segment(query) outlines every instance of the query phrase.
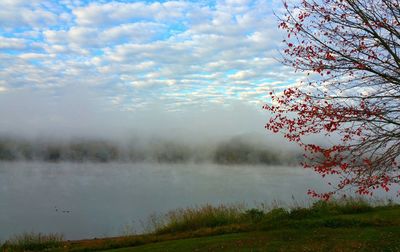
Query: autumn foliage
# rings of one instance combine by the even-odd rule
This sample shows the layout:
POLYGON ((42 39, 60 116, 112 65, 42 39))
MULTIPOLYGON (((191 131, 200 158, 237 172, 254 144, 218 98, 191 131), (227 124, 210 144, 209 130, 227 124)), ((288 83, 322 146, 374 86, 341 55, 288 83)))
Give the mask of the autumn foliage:
POLYGON ((303 167, 313 169, 324 177, 330 179, 329 183, 333 188, 328 192, 316 192, 310 189, 308 194, 328 200, 334 193, 352 190, 361 195, 372 195, 374 190, 381 189, 388 191, 400 182, 400 90, 400 2, 396 0, 304 0, 294 4, 284 3, 286 14, 280 17, 279 27, 288 33, 284 41, 283 62, 296 70, 307 73, 308 77, 296 87, 286 89, 282 92, 270 92, 272 102, 263 107, 273 114, 265 127, 276 133, 283 133, 285 138, 298 144, 306 151, 303 167), (326 144, 316 144, 310 140, 311 135, 325 136, 326 144))

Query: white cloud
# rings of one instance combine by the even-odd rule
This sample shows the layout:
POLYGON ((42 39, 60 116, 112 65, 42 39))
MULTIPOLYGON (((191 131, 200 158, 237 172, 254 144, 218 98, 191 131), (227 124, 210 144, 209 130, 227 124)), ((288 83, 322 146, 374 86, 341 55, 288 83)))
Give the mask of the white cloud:
POLYGON ((98 48, 103 49, 123 43, 134 43, 132 42, 143 43, 150 40, 159 33, 165 29, 164 25, 162 24, 150 22, 138 22, 136 23, 123 24, 105 29, 100 29, 92 27, 84 27, 78 26, 72 27, 68 30, 45 30, 43 33, 48 43, 60 46, 64 45, 68 46, 69 45, 81 48, 85 50, 98 49, 98 48))
POLYGON ((54 13, 55 9, 55 5, 50 1, 46 0, 44 1, 34 0, 30 1, 18 0, 2 0, 0 3, 0 27, 7 29, 21 28, 25 27, 30 27, 34 29, 38 29, 50 26, 59 23, 59 15, 64 16, 66 15, 62 12, 58 13, 54 13))
POLYGON ((48 54, 34 53, 22 53, 24 54, 19 54, 18 57, 22 59, 29 60, 41 60, 46 59, 50 56, 48 54))
POLYGON ((35 0, 31 1, 13 1, 9 6, 5 6, 4 1, 0 3, 8 12, 0 13, 0 24, 7 21, 7 36, 0 37, 0 67, 0 79, 5 80, 7 85, 0 85, 8 89, 43 88, 50 89, 73 85, 89 86, 111 100, 115 97, 120 97, 112 103, 127 109, 152 103, 156 100, 163 100, 176 109, 181 104, 199 104, 211 102, 221 103, 231 99, 242 99, 251 102, 258 101, 267 88, 274 86, 278 82, 283 85, 297 78, 290 68, 284 67, 273 58, 278 56, 279 43, 282 39, 271 11, 271 4, 269 0, 235 0, 217 1, 210 5, 205 1, 128 2, 116 1, 94 1, 88 4, 83 1, 65 0, 56 2, 35 0), (27 13, 26 17, 21 17, 21 13, 27 13), (17 30, 23 26, 23 31, 17 30), (13 49, 12 53, 6 50, 13 49))
POLYGON ((0 37, 0 49, 24 49, 26 46, 27 41, 23 39, 16 38, 0 37))
POLYGON ((230 79, 235 80, 243 80, 250 79, 257 76, 258 75, 254 72, 250 70, 242 70, 244 71, 239 71, 236 73, 229 76, 230 79))
POLYGON ((104 4, 94 3, 87 6, 77 8, 73 10, 73 12, 77 18, 77 22, 79 25, 90 26, 108 26, 126 22, 136 19, 144 19, 148 18, 165 21, 183 17, 183 11, 189 6, 187 3, 179 1, 170 1, 162 3, 156 2, 152 3, 136 2, 132 3, 112 2, 104 4))

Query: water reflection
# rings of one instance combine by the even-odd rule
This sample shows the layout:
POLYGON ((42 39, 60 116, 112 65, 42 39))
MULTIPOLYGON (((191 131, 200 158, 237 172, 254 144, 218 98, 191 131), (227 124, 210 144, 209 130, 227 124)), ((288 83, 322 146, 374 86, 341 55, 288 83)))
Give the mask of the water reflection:
POLYGON ((109 163, 105 164, 83 163, 26 163, 20 162, 12 163, 2 162, 0 168, 0 240, 6 240, 10 235, 25 232, 54 232, 63 233, 67 239, 77 239, 120 235, 129 224, 131 229, 141 230, 140 220, 146 220, 151 213, 162 213, 172 209, 208 203, 216 204, 225 203, 245 202, 251 205, 255 202, 291 201, 293 197, 300 202, 309 200, 306 191, 310 187, 323 189, 324 185, 316 175, 310 171, 299 168, 263 166, 221 166, 210 164, 145 164, 109 163))

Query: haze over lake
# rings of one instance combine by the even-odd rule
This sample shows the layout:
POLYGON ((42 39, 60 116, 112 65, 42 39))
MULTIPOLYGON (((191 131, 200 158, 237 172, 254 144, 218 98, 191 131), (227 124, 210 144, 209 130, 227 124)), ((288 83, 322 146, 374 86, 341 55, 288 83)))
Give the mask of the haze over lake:
POLYGON ((211 105, 195 110, 191 107, 173 112, 157 107, 148 108, 142 111, 105 111, 100 103, 92 106, 93 99, 87 102, 79 95, 70 99, 59 98, 56 109, 48 106, 54 99, 35 92, 30 95, 23 94, 9 94, 0 100, 2 115, 0 145, 0 240, 4 240, 15 234, 32 231, 46 233, 55 232, 64 234, 67 239, 76 239, 120 235, 127 229, 142 232, 148 217, 153 213, 161 214, 173 209, 208 203, 214 204, 244 202, 250 205, 257 201, 269 203, 275 200, 291 201, 293 194, 297 200, 307 199, 307 188, 324 186, 312 172, 286 166, 298 164, 299 150, 276 136, 269 135, 264 131, 265 114, 258 108, 239 103, 222 106, 211 105), (15 100, 21 101, 19 106, 11 106, 15 100), (78 110, 80 105, 86 110, 78 110))
MULTIPOLYGON (((0 240, 7 240, 10 236, 24 232, 61 233, 68 239, 77 239, 121 235, 129 231, 144 232, 148 217, 154 213, 162 214, 174 209, 209 203, 216 204, 246 203, 251 208, 256 202, 270 204, 277 200, 290 204, 294 198, 301 203, 309 202, 308 189, 327 189, 324 181, 316 174, 299 166, 302 154, 300 149, 283 140, 279 135, 272 135, 263 129, 267 116, 259 109, 242 104, 231 104, 227 106, 209 106, 197 111, 188 108, 179 112, 168 112, 159 108, 140 112, 123 112, 77 111, 61 104, 57 111, 44 105, 51 102, 34 95, 24 101, 19 94, 14 96, 25 106, 13 108, 16 113, 7 113, 4 106, 0 107, 2 113, 0 145, 0 232, 0 240), (42 103, 42 109, 29 113, 29 108, 42 103)), ((11 108, 13 95, 0 101, 11 108)))
POLYGON ((0 162, 0 225, 0 239, 4 240, 14 234, 25 232, 55 232, 64 234, 67 239, 77 239, 121 235, 127 230, 144 231, 141 222, 146 223, 148 217, 155 212, 160 214, 179 207, 185 207, 208 203, 215 204, 227 204, 244 202, 251 206, 256 202, 270 204, 275 200, 291 203, 293 197, 300 202, 308 202, 307 189, 311 187, 320 189, 324 187, 321 180, 310 171, 293 167, 257 165, 218 165, 206 163, 196 164, 118 163, 54 163, 32 162, 0 162))

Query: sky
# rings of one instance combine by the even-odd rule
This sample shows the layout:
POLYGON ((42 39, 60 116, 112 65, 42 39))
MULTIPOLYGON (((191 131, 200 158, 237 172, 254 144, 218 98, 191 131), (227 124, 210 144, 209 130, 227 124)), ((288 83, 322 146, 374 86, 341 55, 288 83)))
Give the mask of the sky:
POLYGON ((201 110, 229 107, 231 113, 235 113, 235 108, 242 106, 261 110, 271 89, 279 90, 298 81, 300 77, 294 73, 292 69, 282 65, 278 60, 284 34, 278 30, 274 12, 279 14, 282 7, 281 0, 154 1, 62 0, 58 1, 36 0, 0 0, 0 102, 3 121, 2 127, 25 124, 29 125, 29 121, 50 121, 55 119, 50 117, 64 117, 63 121, 92 116, 97 111, 130 112, 134 114, 149 113, 154 110, 173 113, 183 111, 188 114, 201 110))

